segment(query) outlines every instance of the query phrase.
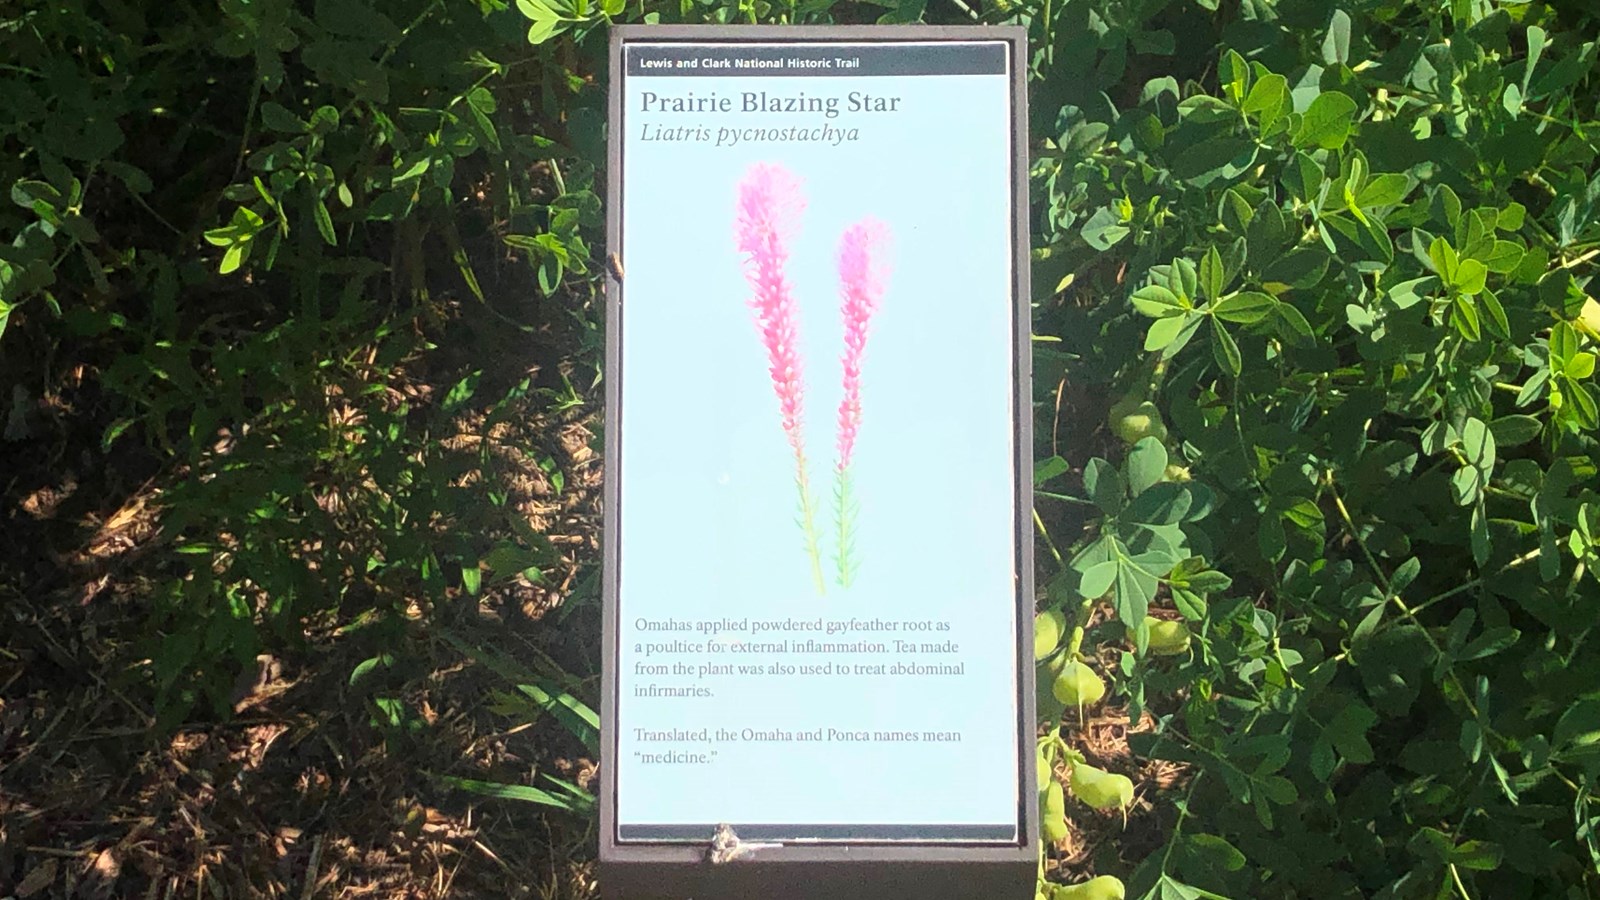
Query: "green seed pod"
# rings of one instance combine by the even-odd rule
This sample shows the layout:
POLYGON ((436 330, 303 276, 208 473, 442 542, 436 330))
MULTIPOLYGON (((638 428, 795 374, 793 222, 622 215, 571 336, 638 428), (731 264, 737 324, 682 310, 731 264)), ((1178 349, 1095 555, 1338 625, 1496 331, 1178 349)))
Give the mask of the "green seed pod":
POLYGON ((1059 655, 1036 667, 1036 711, 1038 718, 1042 721, 1057 719, 1063 713, 1064 704, 1056 698, 1053 692, 1053 684, 1062 672, 1068 661, 1065 655, 1059 655))
POLYGON ((1076 885, 1057 885, 1053 888, 1051 900, 1125 900, 1126 890, 1122 881, 1114 876, 1104 875, 1076 885))
POLYGON ((1041 811, 1041 832, 1045 842, 1053 844, 1063 840, 1067 834, 1067 826, 1065 815, 1064 793, 1060 782, 1052 778, 1045 791, 1041 811))
POLYGON ((1119 419, 1134 412, 1147 398, 1143 393, 1136 392, 1121 396, 1113 402, 1108 412, 1108 421, 1113 424, 1119 419))
POLYGON ((1155 436, 1159 441, 1165 441, 1168 433, 1159 411, 1154 403, 1147 400, 1138 403, 1130 409, 1114 409, 1111 421, 1112 428, 1119 438, 1131 446, 1145 437, 1155 436))
POLYGON ((1063 612, 1058 609, 1050 609, 1036 615, 1034 626, 1034 660, 1041 660, 1048 656, 1057 648, 1066 629, 1066 618, 1063 612))
POLYGON ((1190 648, 1191 633, 1187 625, 1180 620, 1164 620, 1147 616, 1146 620, 1149 636, 1147 647, 1151 654, 1164 656, 1182 654, 1190 648))
POLYGON ((1070 765, 1072 794, 1080 801, 1098 810, 1120 809, 1125 816, 1132 799, 1133 787, 1131 780, 1125 776, 1107 772, 1074 760, 1070 765))
POLYGON ((1081 712, 1083 707, 1099 702, 1105 695, 1106 688, 1104 683, 1089 666, 1078 660, 1069 661, 1052 685, 1052 691, 1056 699, 1066 705, 1078 708, 1081 712))

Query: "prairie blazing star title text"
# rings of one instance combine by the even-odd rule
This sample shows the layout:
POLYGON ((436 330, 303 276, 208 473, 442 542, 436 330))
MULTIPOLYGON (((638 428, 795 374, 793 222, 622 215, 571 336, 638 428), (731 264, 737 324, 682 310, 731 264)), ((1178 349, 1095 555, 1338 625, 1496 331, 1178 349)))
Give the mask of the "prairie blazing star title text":
MULTIPOLYGON (((902 98, 852 90, 842 95, 782 94, 765 91, 748 91, 731 94, 686 92, 682 94, 664 94, 645 90, 641 94, 640 112, 660 114, 770 113, 779 114, 818 114, 826 120, 836 119, 843 113, 866 114, 899 112, 902 98)), ((710 142, 719 147, 731 147, 750 142, 819 142, 834 146, 859 139, 859 126, 837 126, 828 121, 800 125, 762 126, 717 126, 706 124, 673 125, 646 121, 642 127, 641 141, 683 141, 710 142)))

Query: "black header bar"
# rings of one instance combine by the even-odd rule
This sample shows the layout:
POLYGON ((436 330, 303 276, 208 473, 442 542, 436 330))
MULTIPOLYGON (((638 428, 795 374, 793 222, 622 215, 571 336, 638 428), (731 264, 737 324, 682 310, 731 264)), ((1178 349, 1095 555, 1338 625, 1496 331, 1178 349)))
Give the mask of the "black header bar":
POLYGON ((872 43, 752 43, 748 42, 662 43, 627 42, 625 46, 627 76, 777 76, 781 77, 836 76, 1005 75, 1008 71, 1007 42, 997 41, 927 43, 903 41, 872 43))

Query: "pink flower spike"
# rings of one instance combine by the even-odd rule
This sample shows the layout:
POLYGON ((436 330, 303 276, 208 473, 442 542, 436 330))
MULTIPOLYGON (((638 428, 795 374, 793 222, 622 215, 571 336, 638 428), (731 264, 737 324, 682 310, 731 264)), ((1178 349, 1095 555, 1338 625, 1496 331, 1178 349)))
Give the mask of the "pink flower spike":
POLYGON ((762 341, 768 355, 769 370, 779 402, 783 429, 797 455, 803 453, 803 389, 801 361, 799 357, 797 312, 790 285, 783 270, 788 258, 788 242, 798 230, 799 217, 806 206, 798 179, 781 166, 759 163, 751 167, 740 184, 736 220, 736 238, 739 251, 747 255, 746 276, 754 292, 750 300, 762 341))
POLYGON ((769 374, 778 399, 781 424, 795 458, 797 488, 800 496, 801 520, 814 581, 819 593, 826 593, 804 449, 803 420, 803 371, 799 353, 797 309, 784 268, 789 256, 788 241, 794 237, 805 205, 798 178, 779 165, 759 163, 749 169, 739 185, 735 217, 735 235, 738 251, 746 256, 745 273, 753 292, 749 304, 754 312, 759 336, 767 353, 769 374))
POLYGON ((838 254, 838 264, 841 287, 841 316, 843 321, 845 349, 841 358, 843 370, 843 397, 838 410, 838 469, 842 471, 850 464, 861 418, 861 368, 870 320, 880 303, 889 271, 887 258, 891 233, 885 224, 869 217, 848 228, 841 238, 838 254))

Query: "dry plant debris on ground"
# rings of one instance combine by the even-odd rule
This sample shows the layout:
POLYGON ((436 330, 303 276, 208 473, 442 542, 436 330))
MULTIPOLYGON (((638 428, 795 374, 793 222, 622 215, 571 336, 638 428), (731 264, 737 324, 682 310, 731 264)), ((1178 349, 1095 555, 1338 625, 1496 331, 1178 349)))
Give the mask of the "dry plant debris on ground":
POLYGON ((585 420, 530 415, 483 431, 469 415, 442 448, 473 455, 488 441, 495 471, 474 470, 468 477, 494 478, 513 508, 560 550, 564 562, 537 585, 520 578, 472 597, 455 590, 448 610, 412 618, 385 685, 416 712, 417 726, 401 733, 375 725, 369 695, 350 684, 352 670, 369 656, 360 639, 337 628, 315 629, 303 651, 282 658, 264 655, 236 687, 233 717, 157 735, 129 635, 137 635, 163 551, 159 512, 166 473, 139 473, 138 484, 103 482, 129 473, 46 441, 9 445, 0 515, 0 734, 0 898, 359 898, 519 897, 580 900, 596 896, 592 869, 593 821, 529 804, 475 796, 440 782, 441 775, 523 785, 543 771, 589 787, 598 769, 570 733, 551 720, 516 721, 491 709, 492 692, 509 684, 458 650, 463 644, 522 659, 550 659, 591 680, 599 664, 596 597, 578 590, 597 543, 599 468, 585 420), (552 491, 548 474, 521 448, 553 443, 561 448, 565 490, 552 491))

